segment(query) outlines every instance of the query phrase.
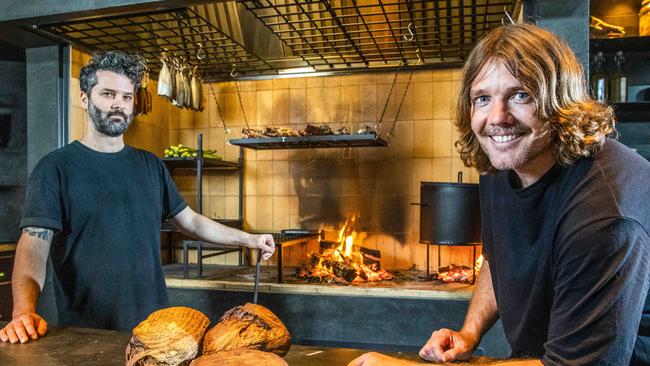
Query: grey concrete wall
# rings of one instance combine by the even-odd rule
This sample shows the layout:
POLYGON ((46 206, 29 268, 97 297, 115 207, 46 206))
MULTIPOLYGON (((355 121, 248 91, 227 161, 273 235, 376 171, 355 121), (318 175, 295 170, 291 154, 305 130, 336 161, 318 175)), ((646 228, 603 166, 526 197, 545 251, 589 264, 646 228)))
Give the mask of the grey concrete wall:
POLYGON ((582 64, 585 70, 585 74, 588 75, 589 61, 589 0, 577 0, 573 1, 559 0, 524 0, 524 16, 527 21, 534 21, 539 25, 556 33, 569 44, 582 64))
POLYGON ((16 242, 20 233, 18 227, 24 196, 24 188, 27 177, 27 132, 25 62, 18 60, 1 60, 0 65, 0 113, 11 115, 10 134, 7 146, 0 148, 0 242, 16 242))

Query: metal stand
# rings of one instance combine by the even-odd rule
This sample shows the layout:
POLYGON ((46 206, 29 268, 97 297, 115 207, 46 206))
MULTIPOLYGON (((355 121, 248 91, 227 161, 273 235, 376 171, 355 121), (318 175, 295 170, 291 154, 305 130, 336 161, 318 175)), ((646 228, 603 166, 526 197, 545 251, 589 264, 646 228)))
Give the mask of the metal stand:
POLYGON ((437 245, 438 251, 438 269, 441 265, 441 246, 473 246, 472 275, 472 280, 470 284, 474 284, 476 280, 476 247, 482 244, 480 243, 455 243, 451 244, 441 243, 428 243, 420 242, 426 245, 426 275, 427 281, 430 277, 430 258, 429 245, 437 245))

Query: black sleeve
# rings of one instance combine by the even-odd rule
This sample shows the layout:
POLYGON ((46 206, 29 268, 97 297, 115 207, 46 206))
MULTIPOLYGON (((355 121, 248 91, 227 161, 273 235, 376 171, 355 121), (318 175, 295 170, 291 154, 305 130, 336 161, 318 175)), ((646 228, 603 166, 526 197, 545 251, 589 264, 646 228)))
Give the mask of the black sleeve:
POLYGON ((631 357, 648 288, 650 260, 649 252, 650 240, 648 234, 638 222, 622 218, 613 218, 599 221, 583 228, 573 228, 559 239, 559 245, 554 253, 554 293, 547 339, 543 361, 544 365, 628 365, 631 357))
POLYGON ((58 175, 56 167, 44 158, 35 168, 30 176, 26 191, 22 217, 20 223, 20 229, 27 227, 39 227, 52 229, 55 233, 62 230, 63 226, 63 215, 61 194, 57 176, 58 175))
POLYGON ((163 162, 159 160, 159 162, 162 172, 163 194, 163 204, 162 221, 164 221, 173 218, 188 206, 183 198, 178 191, 174 182, 169 172, 163 162))

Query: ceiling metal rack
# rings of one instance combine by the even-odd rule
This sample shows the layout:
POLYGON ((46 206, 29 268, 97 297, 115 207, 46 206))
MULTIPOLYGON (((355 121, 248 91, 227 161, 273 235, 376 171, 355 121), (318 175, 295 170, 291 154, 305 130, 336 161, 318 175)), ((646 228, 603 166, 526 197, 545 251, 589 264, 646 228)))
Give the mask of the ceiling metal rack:
POLYGON ((277 75, 284 69, 306 67, 323 72, 342 72, 401 68, 432 68, 460 66, 479 38, 490 29, 501 25, 504 18, 504 10, 516 14, 521 4, 521 0, 239 0, 235 1, 221 1, 177 9, 38 25, 39 30, 65 40, 87 52, 114 49, 140 53, 147 59, 152 73, 157 74, 161 67, 160 54, 164 51, 185 59, 189 65, 198 66, 206 81, 232 80, 231 72, 235 66, 239 78, 259 77, 277 75), (205 51, 205 57, 201 60, 197 59, 196 54, 205 51), (277 49, 269 50, 269 45, 278 45, 277 49))

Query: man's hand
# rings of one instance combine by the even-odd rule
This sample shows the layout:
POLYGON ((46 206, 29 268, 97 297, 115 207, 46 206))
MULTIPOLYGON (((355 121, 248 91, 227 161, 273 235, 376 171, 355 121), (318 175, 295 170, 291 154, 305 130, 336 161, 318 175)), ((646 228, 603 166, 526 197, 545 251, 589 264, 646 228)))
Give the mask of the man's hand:
POLYGON ((373 352, 369 352, 351 361, 347 366, 400 366, 415 365, 414 363, 407 361, 396 359, 379 353, 373 352))
POLYGON ((474 350, 478 345, 479 338, 468 332, 458 332, 443 328, 432 333, 431 337, 419 352, 420 357, 426 360, 436 362, 449 362, 457 360, 466 360, 470 358, 474 350))
POLYGON ((262 253, 262 259, 267 260, 272 256, 275 250, 275 244, 272 235, 268 234, 250 234, 251 238, 249 244, 250 248, 256 249, 260 249, 262 253))
POLYGON ((32 340, 37 340, 40 336, 44 336, 47 330, 47 322, 42 317, 35 313, 23 313, 14 316, 11 322, 8 323, 0 332, 0 339, 2 342, 19 343, 26 343, 32 340))

